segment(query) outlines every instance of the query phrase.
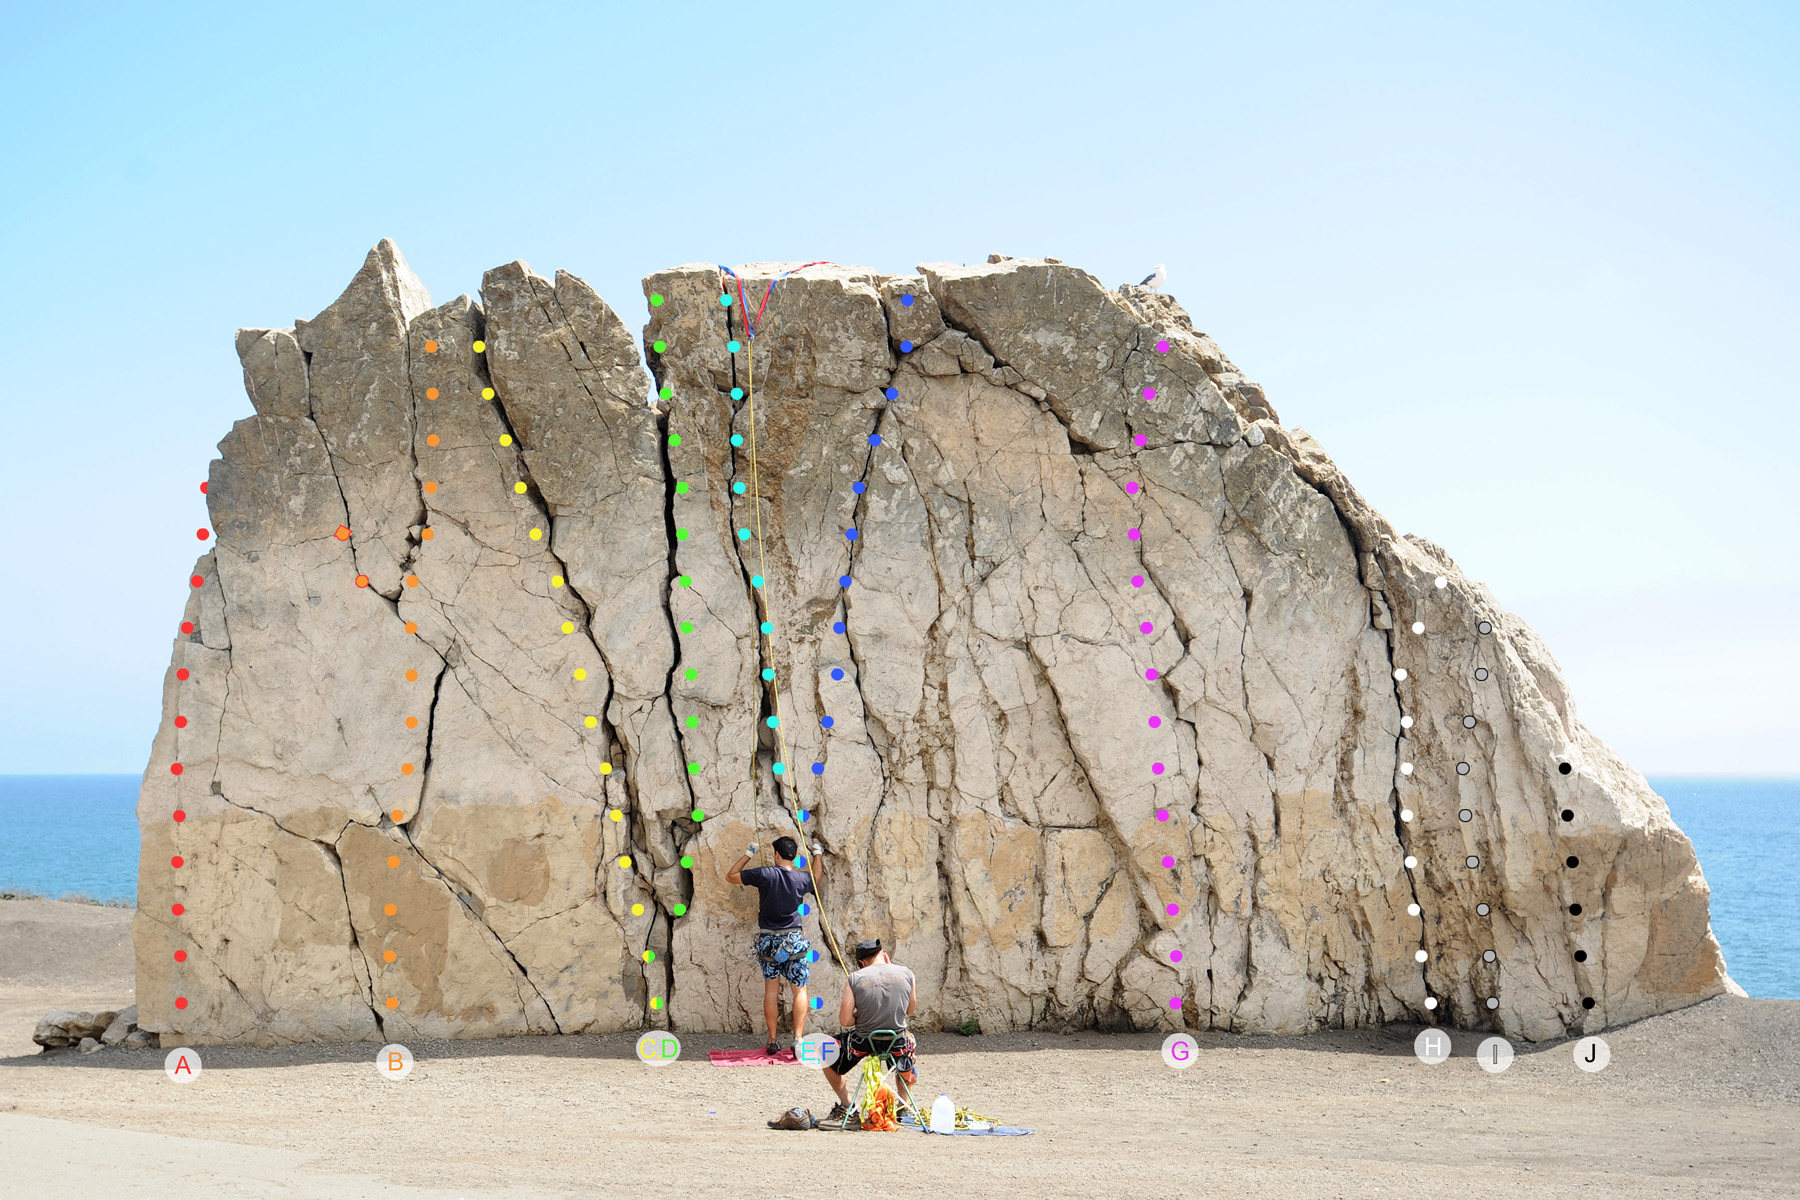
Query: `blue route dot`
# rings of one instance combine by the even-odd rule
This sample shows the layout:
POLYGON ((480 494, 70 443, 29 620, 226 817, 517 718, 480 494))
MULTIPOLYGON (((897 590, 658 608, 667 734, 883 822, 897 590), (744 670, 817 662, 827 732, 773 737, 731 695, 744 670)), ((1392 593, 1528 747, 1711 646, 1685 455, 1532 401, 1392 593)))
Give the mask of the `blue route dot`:
POLYGON ((858 530, 851 528, 846 531, 846 539, 855 540, 858 536, 858 530))
POLYGON ((915 345, 909 340, 903 340, 900 344, 900 349, 902 353, 910 353, 915 345))
POLYGON ((884 392, 886 398, 890 400, 895 400, 898 396, 897 388, 887 387, 884 392))
POLYGON ((798 908, 801 916, 810 915, 811 909, 810 905, 804 903, 798 908))
POLYGON ((879 434, 873 434, 869 436, 869 445, 873 447, 881 444, 882 440, 879 434))
POLYGON ((843 634, 845 631, 845 623, 841 622, 834 622, 832 627, 835 634, 843 634))
POLYGON ((902 305, 908 307, 912 306, 915 298, 912 294, 906 294, 902 296, 901 301, 902 305))
POLYGON ((733 302, 733 298, 727 293, 720 296, 719 301, 722 307, 730 307, 733 302))
POLYGON ((745 493, 746 489, 746 484, 740 481, 732 483, 732 491, 736 494, 741 495, 745 493))
MULTIPOLYGON (((822 1009, 824 1002, 822 998, 816 996, 809 999, 809 1003, 812 1009, 817 1010, 822 1009)), ((818 957, 815 952, 811 957, 811 961, 818 962, 818 957)))
POLYGON ((735 354, 741 350, 741 343, 737 340, 733 339, 728 342, 728 351, 735 354))
MULTIPOLYGON (((742 399, 744 394, 743 389, 739 387, 733 387, 730 394, 732 399, 737 400, 742 399)), ((741 445, 741 439, 734 435, 732 442, 733 445, 741 445)))
MULTIPOLYGON (((808 961, 815 963, 820 961, 820 953, 815 950, 808 953, 808 961)), ((816 997, 812 999, 812 1004, 814 1008, 822 1007, 823 1000, 816 997)))
POLYGON ((824 770, 824 764, 816 761, 812 766, 812 773, 816 775, 822 775, 824 770))
POLYGON ((764 721, 769 728, 777 728, 779 720, 777 716, 771 715, 764 721))
POLYGON ((857 481, 852 484, 853 492, 860 494, 865 491, 866 487, 865 483, 861 481, 857 481))
POLYGON ((798 819, 803 823, 809 819, 810 815, 808 811, 803 809, 798 812, 798 819))
POLYGON ((801 869, 805 869, 807 864, 807 859, 803 854, 795 859, 795 866, 801 869))
POLYGON ((775 678, 775 669, 772 667, 764 667, 762 671, 762 677, 765 679, 771 679, 775 678))
POLYGON ((785 773, 785 764, 778 762, 773 764, 772 769, 773 773, 777 775, 781 775, 785 773))
POLYGON ((779 950, 776 954, 776 960, 779 962, 786 962, 789 957, 788 952, 784 950, 779 950))
POLYGON ((740 541, 745 541, 749 540, 751 533, 749 529, 742 528, 737 531, 737 535, 740 541))
POLYGON ((764 586, 764 577, 759 574, 752 577, 752 586, 756 588, 760 588, 764 586))
POLYGON ((846 588, 852 584, 852 577, 848 575, 840 576, 840 586, 846 588))
MULTIPOLYGON (((729 439, 730 443, 733 447, 741 447, 743 443, 742 435, 732 434, 729 439)), ((742 389, 734 389, 735 393, 742 389)))
POLYGON ((831 672, 831 677, 835 680, 841 680, 844 676, 843 668, 833 668, 831 672))
POLYGON ((759 628, 761 633, 770 635, 773 631, 773 626, 771 622, 764 621, 760 624, 759 628))
POLYGON ((834 718, 828 715, 822 718, 821 721, 822 726, 826 728, 831 728, 834 724, 834 718))

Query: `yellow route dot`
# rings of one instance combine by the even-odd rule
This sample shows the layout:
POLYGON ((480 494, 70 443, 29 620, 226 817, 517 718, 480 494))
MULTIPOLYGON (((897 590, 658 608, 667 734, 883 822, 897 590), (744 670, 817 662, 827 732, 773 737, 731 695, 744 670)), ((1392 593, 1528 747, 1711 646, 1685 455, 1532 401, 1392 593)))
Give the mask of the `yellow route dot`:
POLYGON ((584 718, 584 724, 589 728, 593 728, 597 727, 597 717, 591 715, 584 718))
POLYGON ((472 343, 472 348, 474 352, 479 353, 485 352, 486 347, 484 340, 477 340, 472 343))
MULTIPOLYGON (((608 762, 603 762, 599 769, 601 775, 609 775, 612 771, 612 765, 608 762)), ((614 819, 617 820, 619 818, 615 815, 614 819)))
POLYGON ((576 668, 573 672, 573 678, 578 681, 585 680, 586 676, 586 671, 582 668, 576 668))
POLYGON ((528 490, 528 486, 523 480, 515 483, 514 488, 516 494, 523 494, 528 490))
POLYGON ((609 816, 612 821, 617 822, 622 821, 622 812, 619 810, 613 809, 615 810, 609 810, 609 816))
POLYGON ((629 869, 632 865, 632 859, 628 856, 621 856, 618 861, 618 864, 621 869, 629 869))
POLYGON ((534 527, 529 532, 530 539, 536 541, 541 539, 543 535, 542 530, 534 527))
POLYGON ((554 575, 551 579, 551 586, 555 588, 559 588, 563 586, 564 582, 564 578, 560 575, 554 575))
POLYGON ((574 629, 573 622, 566 621, 561 624, 561 630, 565 635, 573 633, 574 629))
POLYGON ((482 388, 482 398, 488 400, 493 400, 496 394, 494 389, 490 387, 482 388))
POLYGON ((637 916, 641 916, 644 910, 642 904, 633 904, 631 908, 632 915, 637 916))

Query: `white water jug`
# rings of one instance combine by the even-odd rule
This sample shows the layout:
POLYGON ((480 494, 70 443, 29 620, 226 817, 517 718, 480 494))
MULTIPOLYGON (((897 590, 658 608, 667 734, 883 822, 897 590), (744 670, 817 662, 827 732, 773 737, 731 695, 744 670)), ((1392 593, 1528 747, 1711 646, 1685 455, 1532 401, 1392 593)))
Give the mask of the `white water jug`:
POLYGON ((955 1107, 945 1092, 941 1094, 933 1104, 930 1113, 929 1126, 932 1132, 945 1134, 952 1133, 955 1128, 955 1107))

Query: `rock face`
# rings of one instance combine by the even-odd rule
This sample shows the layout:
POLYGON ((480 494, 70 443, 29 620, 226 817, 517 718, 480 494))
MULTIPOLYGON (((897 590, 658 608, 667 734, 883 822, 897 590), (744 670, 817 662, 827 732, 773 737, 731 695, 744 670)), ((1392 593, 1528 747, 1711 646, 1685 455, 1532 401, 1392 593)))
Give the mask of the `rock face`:
POLYGON ((615 312, 575 276, 542 279, 520 262, 487 273, 480 294, 437 307, 386 241, 333 305, 292 329, 243 331, 237 343, 255 413, 231 429, 208 480, 216 548, 197 563, 140 804, 139 1025, 165 1042, 382 1039, 635 1029, 745 1030, 760 1022, 761 983, 749 953, 755 895, 721 878, 746 844, 801 827, 826 845, 814 989, 831 1003, 842 983, 832 944, 879 935, 919 976, 922 1022, 1276 1031, 1426 1020, 1541 1039, 1637 1019, 1729 988, 1693 850, 1642 778, 1584 730, 1547 649, 1429 541, 1398 534, 1166 295, 1104 286, 1055 260, 1006 260, 895 277, 833 266, 681 267, 649 277, 642 350, 615 312))

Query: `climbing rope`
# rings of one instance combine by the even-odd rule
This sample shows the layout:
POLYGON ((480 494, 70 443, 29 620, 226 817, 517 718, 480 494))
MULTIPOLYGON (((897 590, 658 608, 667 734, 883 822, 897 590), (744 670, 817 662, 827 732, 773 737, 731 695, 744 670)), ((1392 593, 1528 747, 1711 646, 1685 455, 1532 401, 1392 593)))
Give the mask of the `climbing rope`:
MULTIPOLYGON (((822 261, 810 262, 777 275, 768 282, 753 321, 749 315, 741 276, 720 263, 721 285, 729 296, 732 285, 723 278, 727 276, 736 283, 737 303, 745 328, 747 372, 745 393, 748 422, 751 478, 750 497, 753 508, 758 576, 767 582, 766 551, 762 520, 755 402, 753 342, 777 282, 811 266, 828 265, 822 261)), ((770 678, 780 771, 776 776, 777 799, 792 820, 802 848, 807 847, 806 835, 798 815, 798 789, 784 777, 787 764, 786 728, 782 718, 779 676, 773 665, 772 634, 761 634, 761 625, 768 622, 768 604, 761 588, 753 588, 760 641, 764 647, 764 660, 770 663, 770 678), (785 802, 784 793, 795 801, 793 809, 785 802)), ((824 902, 812 855, 806 856, 806 868, 819 904, 819 922, 834 957, 846 977, 851 973, 826 914, 824 902)), ((760 804, 753 803, 753 841, 760 845, 760 804)))

